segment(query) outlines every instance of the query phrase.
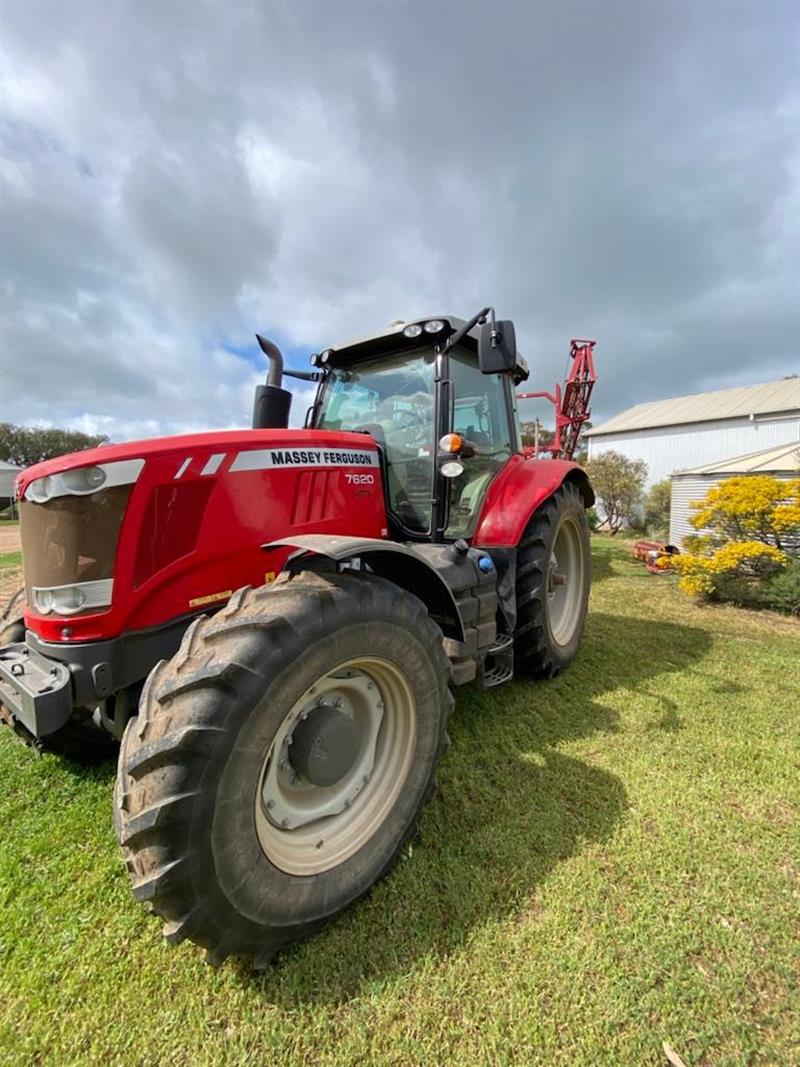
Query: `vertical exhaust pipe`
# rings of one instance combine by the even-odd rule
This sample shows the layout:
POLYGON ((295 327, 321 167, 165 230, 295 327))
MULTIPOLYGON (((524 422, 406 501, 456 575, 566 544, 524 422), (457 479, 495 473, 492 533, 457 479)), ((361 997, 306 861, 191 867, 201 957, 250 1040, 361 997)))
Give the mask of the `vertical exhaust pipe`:
POLYGON ((292 397, 290 392, 282 388, 283 368, 283 356, 276 344, 256 333, 257 340, 262 351, 267 357, 269 364, 266 384, 256 387, 252 424, 254 429, 273 428, 288 428, 292 397))

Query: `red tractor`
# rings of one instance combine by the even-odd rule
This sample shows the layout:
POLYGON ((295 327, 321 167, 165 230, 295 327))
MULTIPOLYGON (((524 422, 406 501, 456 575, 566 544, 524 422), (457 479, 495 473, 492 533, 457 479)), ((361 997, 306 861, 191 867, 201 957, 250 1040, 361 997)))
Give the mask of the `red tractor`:
POLYGON ((24 621, 7 627, 0 652, 0 696, 4 719, 37 746, 84 758, 120 741, 114 822, 136 899, 149 902, 173 944, 187 938, 205 947, 213 964, 234 953, 261 967, 285 944, 309 936, 390 871, 433 789, 436 766, 446 750, 453 687, 471 682, 487 687, 507 682, 515 672, 552 678, 574 659, 583 630, 591 578, 586 510, 594 498, 584 470, 568 459, 587 411, 593 341, 573 345, 572 377, 580 379, 580 403, 571 389, 567 458, 538 459, 521 446, 514 388, 529 375, 516 349, 514 325, 485 308, 467 322, 445 316, 395 324, 385 331, 330 348, 311 358, 314 371, 286 373, 318 384, 304 429, 288 429, 291 394, 282 387, 283 361, 274 343, 258 338, 271 366, 267 383, 257 389, 252 430, 186 435, 104 447, 37 464, 22 473, 17 482, 27 603, 24 621))

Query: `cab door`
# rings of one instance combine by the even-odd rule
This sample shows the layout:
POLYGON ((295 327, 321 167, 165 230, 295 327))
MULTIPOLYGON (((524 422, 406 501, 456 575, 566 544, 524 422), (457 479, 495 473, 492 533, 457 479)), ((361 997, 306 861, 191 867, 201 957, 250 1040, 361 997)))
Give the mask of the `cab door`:
POLYGON ((480 373, 475 356, 458 349, 450 354, 450 379, 452 383, 452 430, 474 446, 475 455, 460 459, 465 471, 449 482, 449 516, 445 536, 449 538, 469 538, 473 532, 484 498, 493 479, 513 453, 520 450, 510 379, 505 374, 489 375, 480 373))

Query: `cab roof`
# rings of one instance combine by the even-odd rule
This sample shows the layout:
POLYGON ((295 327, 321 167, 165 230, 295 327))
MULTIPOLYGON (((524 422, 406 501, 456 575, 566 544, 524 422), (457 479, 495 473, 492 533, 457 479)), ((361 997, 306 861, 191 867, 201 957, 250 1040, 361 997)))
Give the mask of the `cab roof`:
MULTIPOLYGON (((396 321, 380 331, 355 337, 328 347, 324 350, 334 355, 347 353, 347 359, 362 359, 379 356, 385 353, 397 351, 398 345, 406 345, 410 348, 423 346, 445 338, 458 330, 467 321, 458 316, 447 314, 434 314, 408 320, 396 321), (417 338, 403 338, 403 332, 407 326, 417 324, 422 326, 430 321, 442 321, 445 325, 443 330, 433 334, 423 333, 417 338)), ((479 328, 476 324, 464 337, 460 343, 477 351, 479 328)), ((528 376, 527 362, 518 351, 516 375, 524 379, 528 376)), ((339 361, 333 359, 334 365, 339 361)))

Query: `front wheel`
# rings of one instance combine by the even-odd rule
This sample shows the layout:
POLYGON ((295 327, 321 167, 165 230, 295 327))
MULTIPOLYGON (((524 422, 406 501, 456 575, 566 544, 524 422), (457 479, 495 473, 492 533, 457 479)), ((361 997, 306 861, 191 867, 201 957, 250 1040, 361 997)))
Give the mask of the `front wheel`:
POLYGON ((232 954, 249 956, 260 967, 283 945, 306 937, 363 894, 393 866, 433 788, 435 768, 446 747, 446 720, 453 703, 441 634, 418 599, 375 575, 303 575, 256 590, 240 590, 220 613, 192 624, 174 660, 158 665, 145 686, 138 718, 130 721, 123 738, 116 788, 115 823, 137 899, 147 900, 166 921, 165 934, 173 942, 188 938, 205 947, 213 964, 232 954))
POLYGON ((561 672, 576 655, 585 624, 591 576, 589 528, 582 494, 576 485, 566 482, 533 514, 518 545, 516 586, 517 618, 515 633, 515 663, 524 671, 534 676, 550 678, 561 672))

